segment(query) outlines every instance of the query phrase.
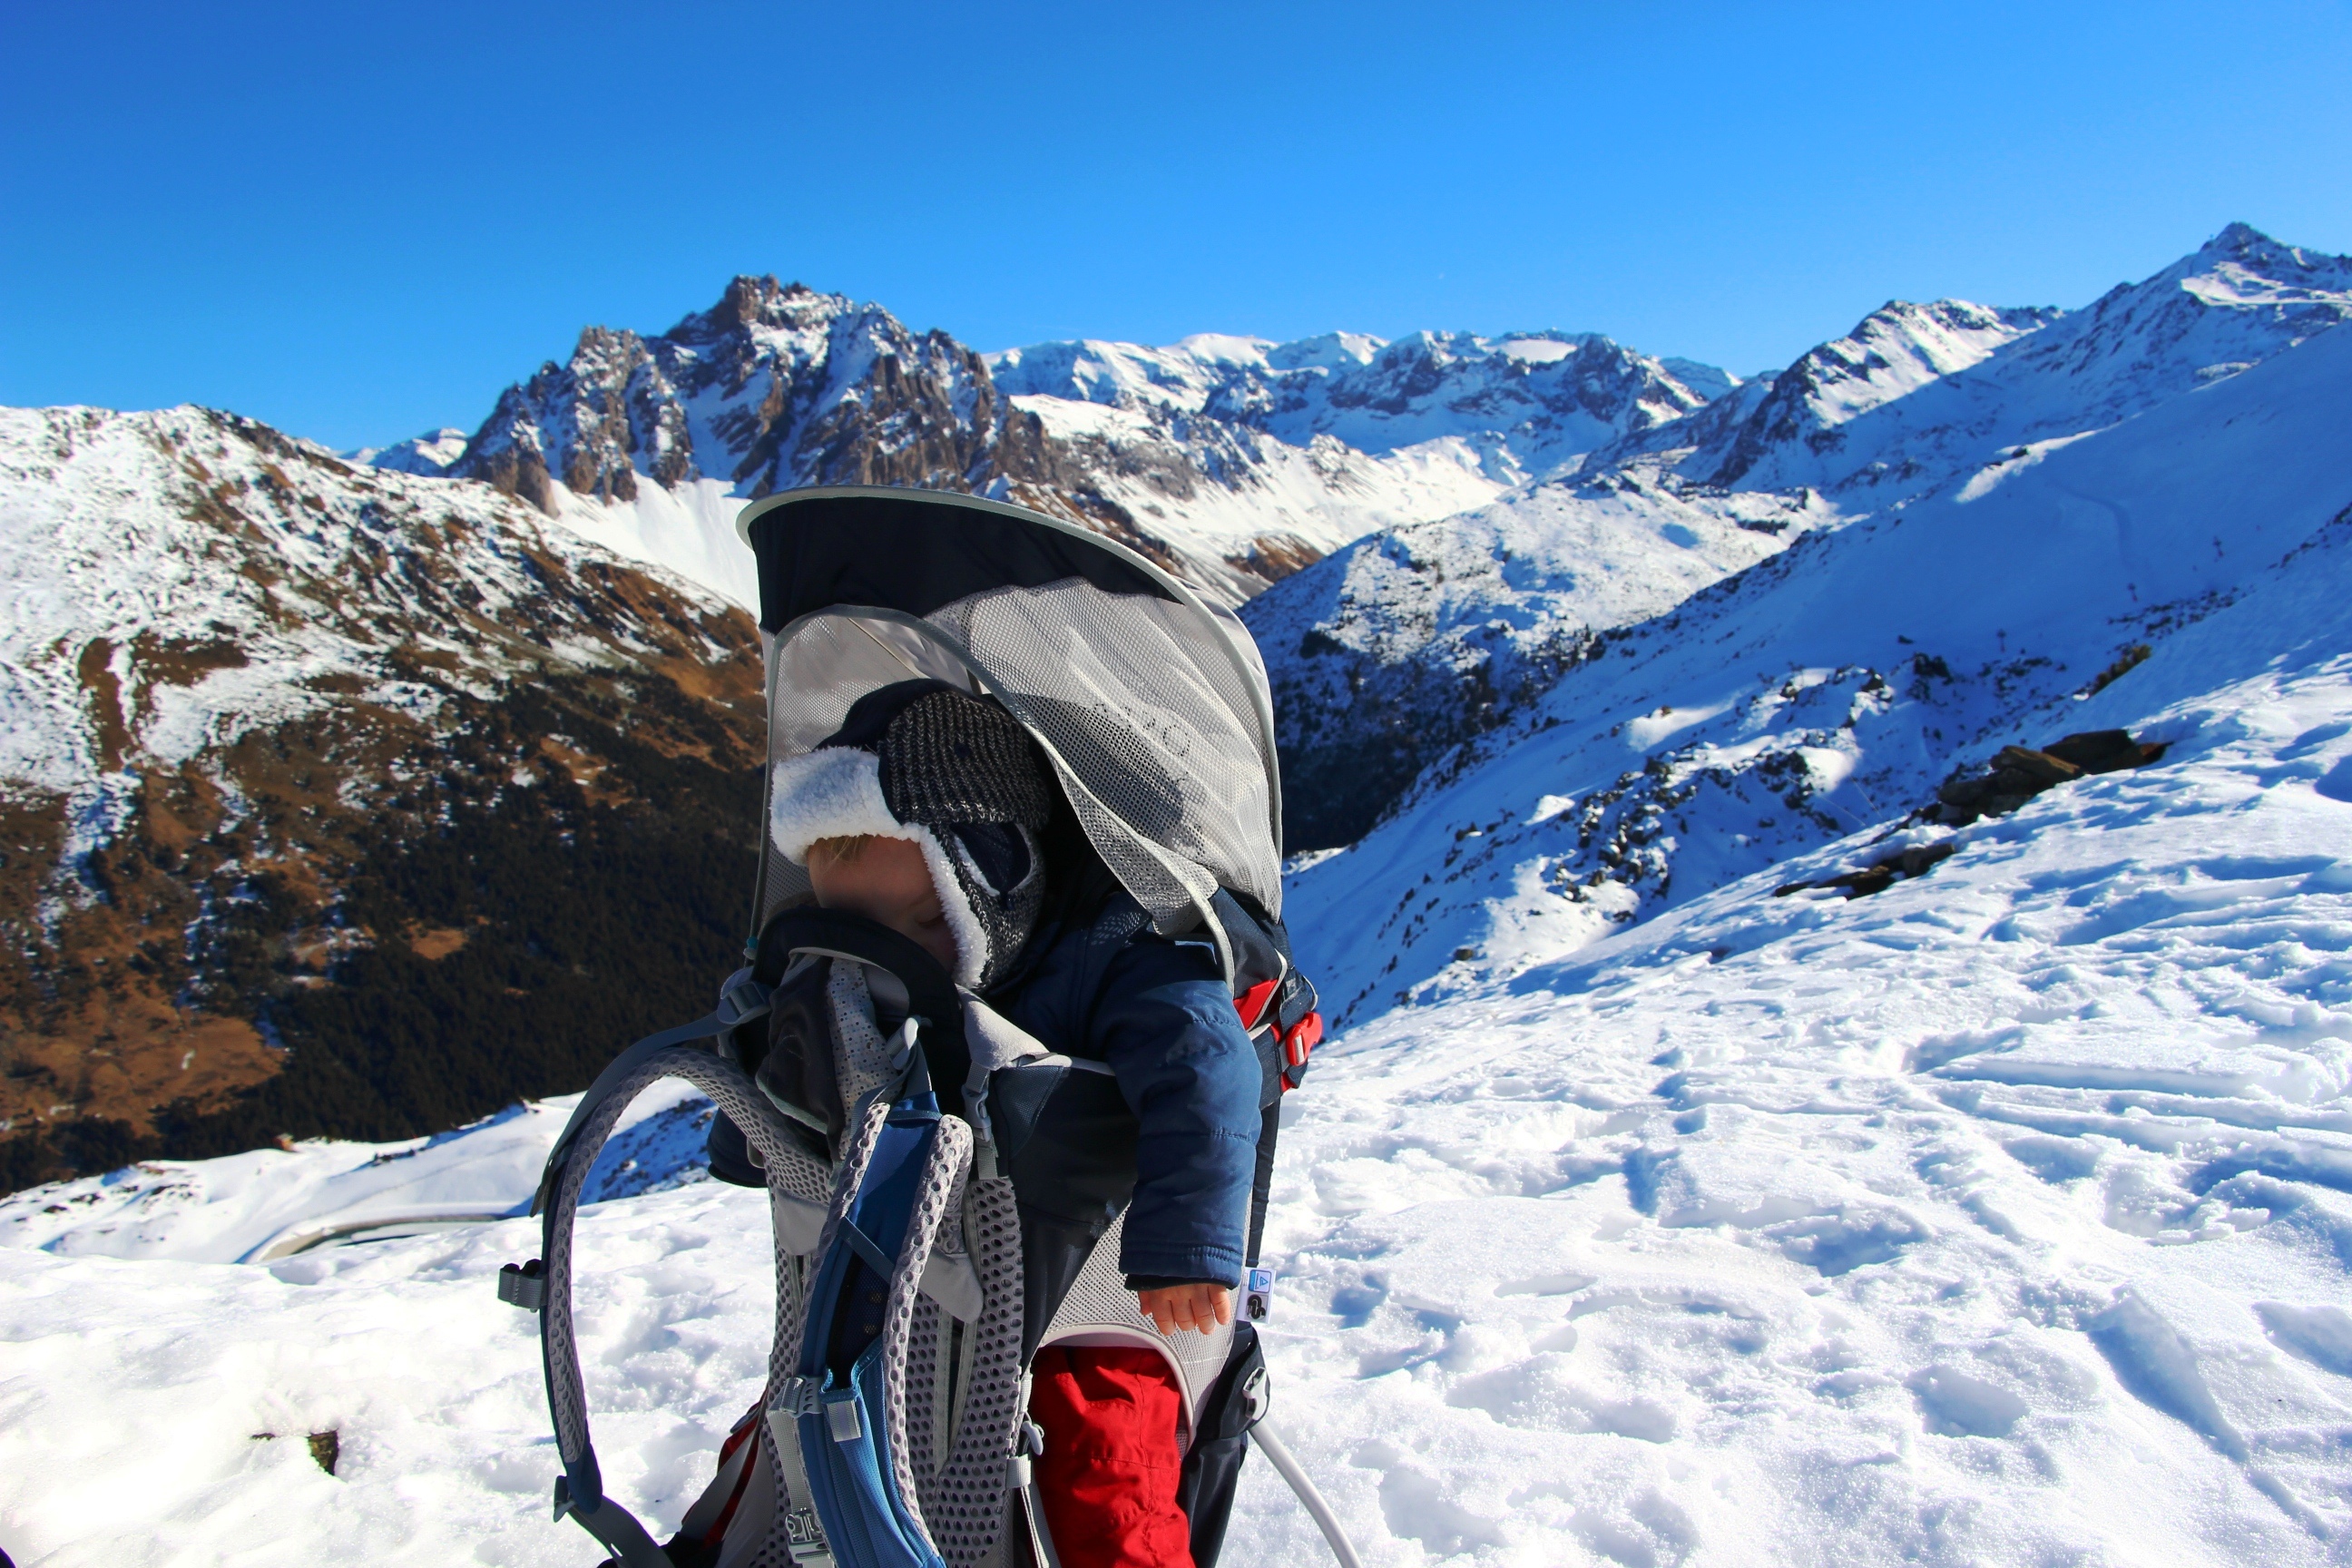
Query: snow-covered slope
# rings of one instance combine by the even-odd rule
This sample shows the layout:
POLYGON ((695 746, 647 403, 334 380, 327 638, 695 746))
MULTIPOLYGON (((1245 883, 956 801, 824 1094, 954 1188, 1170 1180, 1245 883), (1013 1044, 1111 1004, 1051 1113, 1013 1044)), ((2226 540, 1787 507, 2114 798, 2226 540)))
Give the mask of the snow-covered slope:
MULTIPOLYGON (((41 1250, 61 1257, 264 1264, 323 1247, 356 1245, 527 1215, 546 1159, 580 1098, 577 1094, 524 1102, 450 1132, 382 1144, 320 1138, 208 1160, 146 1162, 100 1176, 61 1182, 0 1198, 0 1246, 41 1250)), ((625 1115, 583 1190, 591 1203, 708 1180, 705 1145, 713 1107, 687 1085, 672 1080, 640 1097, 625 1115)))
POLYGON ((1367 1017, 1423 987, 1536 963, 1826 839, 1902 817, 1953 770, 2012 741, 2036 746, 2067 732, 2141 722, 2179 631, 2222 609, 2252 657, 2268 658, 2287 630, 2270 605, 2321 574, 2352 599, 2341 550, 2297 553, 2316 536, 2340 537, 2352 502, 2352 332, 2329 332, 2104 432, 1994 465, 1958 490, 1800 542, 1786 552, 1613 638, 1510 720, 1425 777, 1399 813, 1357 845, 1296 879, 1287 914, 1329 944, 1328 998, 1367 1017), (2126 647, 2153 646, 2157 658, 2077 700, 2126 647))
MULTIPOLYGON (((1276 1400, 1351 1518, 1391 1563, 2336 1563, 2352 1537, 2352 539, 2337 538, 2313 571, 2176 637, 2137 676, 2149 726, 2173 742, 2162 767, 2084 781, 1979 830, 1931 875, 1865 900, 1769 897, 1774 881, 1864 858, 1867 835, 1719 890, 1571 958, 1385 1016, 1349 1036, 1296 1098, 1270 1235, 1303 1316, 1279 1321, 1276 1400)), ((1271 1561, 1311 1561, 1308 1535, 1261 1490, 1271 1561)), ((1317 960, 1346 952, 1346 937, 1318 923, 1317 960)))
POLYGON ((1935 489, 2011 449, 2096 430, 2253 364, 2352 317, 2352 260, 2283 246, 2242 224, 2232 224, 2204 247, 2142 282, 2119 286, 2083 310, 1991 310, 1953 300, 1925 307, 1889 303, 1846 337, 1811 352, 1779 377, 1735 425, 1728 407, 1671 436, 1654 432, 1650 445, 1680 449, 1677 472, 1708 485, 1785 489, 1801 484, 1853 495, 1853 504, 1880 506, 1935 489))
POLYGON ((160 1145, 205 1153, 330 1126, 382 1136, 447 1127, 523 1092, 577 1086, 627 1030, 698 1004, 728 963, 736 910, 748 900, 760 710, 756 628, 740 608, 690 582, 641 569, 488 487, 363 468, 236 416, 184 408, 126 416, 89 409, 0 410, 0 1190, 61 1167, 99 1170, 160 1145), (600 884, 585 916, 564 902, 600 884))
POLYGON ((1535 487, 1458 517, 1389 531, 1355 542, 1248 605, 1248 624, 1267 657, 1284 751, 1286 840, 1294 850, 1347 844, 1362 836, 1429 763, 1542 690, 1580 660, 1597 656, 1607 630, 1643 619, 1781 550, 1796 533, 1836 517, 1811 497, 1747 493, 1695 502, 1633 470, 1535 487))
MULTIPOLYGON (((1931 875, 1867 900, 1769 896, 1778 872, 1729 885, 1588 950, 1343 1034, 1287 1102, 1267 1248, 1281 1279, 1268 1325, 1276 1418, 1372 1564, 1935 1565, 2336 1563, 2352 1530, 2343 1434, 2352 1427, 2352 541, 2337 533, 2256 595, 2172 638, 2136 675, 2146 723, 2172 740, 2163 766, 2084 781, 1980 828, 1931 875)), ((202 1262, 313 1230, 254 1201, 262 1171, 347 1222, 431 1202, 494 1211, 520 1203, 562 1108, 551 1103, 420 1148, 320 1144, 67 1184, 0 1205, 0 1542, 24 1565, 192 1561, 580 1563, 593 1549, 545 1508, 554 1473, 532 1320, 493 1299, 496 1268, 539 1250, 528 1219, 295 1253, 263 1265, 202 1262), (300 1439, 333 1431, 341 1457, 331 1479, 300 1439)), ((719 1435, 761 1388, 771 1311, 762 1202, 680 1170, 698 1108, 681 1100, 640 1123, 636 1179, 662 1189, 584 1212, 580 1326, 608 1485, 666 1530, 709 1475, 719 1435)), ((1257 1458, 1245 1470, 1228 1561, 1311 1564, 1327 1559, 1289 1496, 1257 1458)), ((1861 835, 1796 862, 1821 871, 1868 852, 1861 835)), ((1308 962, 1330 963, 1338 934, 1302 927, 1308 962)))
POLYGON ((1365 542, 1250 604, 1244 616, 1266 645, 1287 765, 1332 803, 1302 817, 1298 847, 1327 847, 1356 838, 1427 762, 1499 720, 1549 681, 1561 649, 1645 616, 1812 530, 1890 515, 1930 497, 1982 493, 2063 445, 2224 381, 2352 317, 2352 259, 2296 250, 2237 225, 2146 282, 2119 288, 2084 310, 1993 310, 1962 301, 1889 305, 1776 376, 1745 383, 1680 419, 1654 423, 1583 458, 1574 473, 1505 493, 1464 529, 1446 522, 1365 542), (1437 557, 1436 539, 1449 539, 1443 587, 1403 563, 1437 557))

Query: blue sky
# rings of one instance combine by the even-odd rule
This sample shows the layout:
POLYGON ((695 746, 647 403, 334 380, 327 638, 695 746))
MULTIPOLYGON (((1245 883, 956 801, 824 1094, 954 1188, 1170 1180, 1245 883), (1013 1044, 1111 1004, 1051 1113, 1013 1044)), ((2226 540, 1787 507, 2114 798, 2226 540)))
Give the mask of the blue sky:
POLYGON ((2317 249, 2352 251, 2352 13, 2343 0, 2290 0, 2250 9, 2146 0, 2131 5, 1277 5, 666 4, 162 5, 0 0, 0 403, 223 405, 341 447, 480 421, 500 387, 567 350, 587 322, 657 331, 713 301, 734 272, 769 272, 866 299, 984 349, 1078 334, 1165 342, 1185 333, 1567 327, 1749 372, 1780 365, 1891 297, 2075 305, 2168 263, 2234 218, 2317 249))

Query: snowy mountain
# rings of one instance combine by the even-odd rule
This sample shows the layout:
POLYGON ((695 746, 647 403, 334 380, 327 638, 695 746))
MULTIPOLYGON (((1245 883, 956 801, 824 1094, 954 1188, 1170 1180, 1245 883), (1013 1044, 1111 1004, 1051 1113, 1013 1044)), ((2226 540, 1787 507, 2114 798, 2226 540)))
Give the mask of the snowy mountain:
POLYGON ((189 1153, 258 1146, 282 1132, 394 1136, 453 1125, 539 1086, 584 1080, 618 1039, 700 1006, 709 975, 725 970, 748 889, 762 731, 757 635, 749 616, 707 589, 630 565, 487 487, 361 468, 246 419, 187 407, 151 414, 0 409, 0 889, 1 1187, 163 1148, 189 1153))
MULTIPOLYGON (((1290 342, 1203 334, 1164 349, 1093 341, 1045 344, 987 356, 998 386, 1013 398, 1048 398, 1156 415, 1162 428, 1181 440, 1181 420, 1202 418, 1259 430, 1302 448, 1327 436, 1359 452, 1382 457, 1434 442, 1467 442, 1490 479, 1512 484, 1688 414, 1709 400, 1662 363, 1598 335, 1545 331, 1491 340, 1469 334, 1423 331, 1392 342, 1347 332, 1290 342)), ((1694 381, 1724 390, 1737 383, 1724 372, 1679 361, 1694 381)))
POLYGON ((736 811, 758 736, 747 605, 757 584, 731 522, 741 498, 787 485, 857 481, 982 488, 1087 520, 1233 600, 1378 525, 1451 515, 1562 453, 1632 437, 1701 404, 1676 374, 1598 338, 1342 337, 1289 345, 1197 339, 1173 351, 1080 344, 1045 390, 1053 348, 985 359, 940 333, 913 334, 880 307, 744 278, 713 308, 656 337, 592 327, 569 359, 509 389, 471 437, 449 428, 344 459, 246 421, 190 409, 122 417, 81 409, 9 413, 0 422, 0 541, 15 575, 0 633, 0 757, 17 845, 0 868, 17 900, 0 990, 11 1032, 0 1091, 0 1186, 152 1152, 200 1153, 328 1129, 387 1138, 450 1125, 515 1094, 556 1087, 664 1005, 691 1010, 722 960, 749 807, 736 811), (629 945, 623 914, 557 932, 529 889, 603 880, 596 910, 693 905, 656 943, 629 945), (724 852, 686 851, 699 889, 646 890, 655 839, 700 845, 719 837, 724 852), (441 1074, 410 1067, 487 1033, 486 1065, 441 1074), (452 868, 503 833, 494 877, 460 886, 452 868), (1110 389, 1103 366, 1159 392, 1110 389), (189 931, 179 945, 143 933, 164 924, 189 931), (582 854, 593 827, 614 855, 582 854))
POLYGON ((1359 837, 1423 767, 1526 702, 1606 632, 1665 610, 1715 577, 1748 566, 1809 531, 1894 514, 1927 498, 1989 489, 2066 445, 2242 374, 2352 316, 2352 260, 2294 249, 2233 224, 2207 246, 2140 284, 2120 287, 2084 310, 1994 310, 1961 301, 1888 305, 1778 375, 1744 384, 1682 418, 1653 424, 1583 458, 1573 473, 1509 491, 1464 523, 1404 528, 1357 544, 1250 604, 1244 615, 1267 649, 1288 774, 1310 784, 1292 847, 1326 848, 1359 837))
POLYGON ((1890 302, 1846 337, 1807 353, 1743 410, 1727 406, 1649 446, 1674 453, 1677 476, 1706 486, 1785 489, 1806 485, 1875 506, 1926 492, 1989 464, 2000 451, 2099 429, 2250 366, 2352 316, 2352 258, 2328 257, 2282 245, 2236 223, 2196 252, 2138 284, 2121 285, 2083 310, 1991 310, 1952 300, 1923 308, 1890 302))
POLYGON ((1794 534, 1835 516, 1814 498, 1757 492, 1695 501, 1628 469, 1582 481, 1543 484, 1460 516, 1385 531, 1349 545, 1249 605, 1246 618, 1268 661, 1284 755, 1286 840, 1293 851, 1344 845, 1362 836, 1432 762, 1549 687, 1566 668, 1605 651, 1607 631, 1646 617, 1781 550, 1794 534))
POLYGON ((446 431, 388 449, 373 460, 405 470, 481 479, 601 542, 742 598, 748 589, 724 526, 733 500, 808 484, 882 483, 978 489, 1090 523, 1235 603, 1334 548, 1378 528, 1437 519, 1482 503, 1506 486, 1691 412, 1734 378, 1684 361, 1676 371, 1597 337, 1542 332, 1499 340, 1425 332, 1394 343, 1343 332, 1291 343, 1203 335, 1166 349, 1097 342, 1048 344, 982 356, 941 332, 914 333, 881 307, 765 279, 736 278, 719 304, 656 336, 595 326, 583 331, 570 358, 507 390, 482 427, 454 448, 446 431))
POLYGON ((2149 722, 2151 688, 2183 688, 2163 672, 2173 639, 2225 610, 2250 658, 2271 658, 2283 646, 2264 607, 2338 559, 2312 553, 2352 526, 2352 332, 2325 331, 2111 426, 1990 461, 1974 476, 1906 507, 1803 535, 1785 552, 1591 645, 1549 687, 1423 776, 1392 818, 1295 879, 1288 916, 1334 956, 1326 996, 1362 1018, 1479 974, 1507 976, 1830 839, 1894 826, 1950 775, 2011 742, 2035 748, 2067 733, 2149 722))
POLYGON ((449 426, 382 448, 364 447, 340 454, 347 463, 429 477, 443 477, 466 450, 468 438, 465 430, 449 426))

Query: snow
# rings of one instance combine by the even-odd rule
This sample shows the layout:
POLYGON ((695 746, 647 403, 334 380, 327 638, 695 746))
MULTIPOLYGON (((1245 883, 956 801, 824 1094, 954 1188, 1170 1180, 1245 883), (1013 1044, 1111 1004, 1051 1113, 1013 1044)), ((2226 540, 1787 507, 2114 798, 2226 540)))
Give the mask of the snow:
POLYGON ((1376 530, 1451 516, 1484 503, 1502 487, 1487 474, 1486 453, 1460 437, 1439 437, 1375 456, 1357 452, 1328 436, 1298 447, 1246 427, 1227 428, 1206 421, 1187 434, 1172 433, 1157 410, 1130 405, 1024 394, 1012 399, 1015 407, 1037 416, 1048 433, 1081 455, 1097 473, 1097 493, 1124 508, 1151 536, 1184 545, 1190 575, 1225 601, 1237 603, 1264 586, 1234 565, 1262 542, 1304 543, 1318 555, 1376 530), (1234 477, 1232 483, 1172 487, 1168 477, 1199 466, 1234 477))
MULTIPOLYGON (((2352 1322, 2341 1307, 2352 1246, 2352 845, 2343 803, 2315 787, 2352 756, 2352 656, 2316 583, 2277 659, 2160 713, 2177 749, 2162 767, 2083 781, 1979 828, 1932 875, 1865 900, 1769 897, 1771 875, 1729 885, 1601 944, 1349 1030, 1287 1104, 1268 1251, 1282 1278, 1269 1330, 1277 1419, 1371 1563, 2334 1563, 2352 1532, 2352 1322)), ((423 1145, 320 1145, 125 1173, 0 1204, 0 1537, 19 1563, 158 1563, 239 1552, 256 1561, 576 1563, 587 1546, 543 1513, 553 1475, 530 1320, 494 1300, 495 1268, 539 1250, 523 1219, 236 1265, 305 1203, 347 1216, 417 1202, 522 1204, 564 1106, 552 1101, 423 1145), (251 1437, 335 1429, 343 1458, 330 1479, 298 1444, 251 1437)), ((675 1521, 759 1384, 767 1332, 765 1221, 758 1195, 692 1182, 587 1209, 581 1326, 610 1484, 663 1527, 675 1521)), ((1234 1530, 1247 1562, 1318 1562, 1312 1529, 1263 1465, 1250 1468, 1234 1530)), ((647 1181, 680 1178, 697 1104, 684 1096, 639 1123, 647 1181)), ((1850 860, 1861 839, 1826 847, 1790 873, 1850 860)))
POLYGON ((1278 1404, 1351 1518, 1463 1557, 1477 1540, 1506 1542, 1496 1561, 1561 1560, 1646 1541, 1651 1561, 2333 1562, 2352 1524, 2352 1488, 2338 1456, 2352 1403, 2342 1291, 2352 1257, 2352 835, 2340 805, 2310 786, 2349 751, 2352 661, 2342 620, 2324 628, 2332 653, 2229 685, 2163 717, 2180 737, 2165 768, 2084 781, 1977 834, 1932 875, 1867 900, 1769 898, 1773 879, 1853 860, 1861 840, 1719 890, 1608 942, 1433 1006, 1400 1008, 1345 1036, 1290 1108, 1272 1240, 1309 1321, 1280 1341, 1278 1404))
POLYGON ((625 559, 667 570, 715 592, 756 615, 759 602, 757 562, 734 531, 734 520, 744 502, 721 482, 699 478, 674 487, 641 483, 634 500, 601 501, 561 489, 556 522, 584 540, 625 559))
MULTIPOLYGON (((0 1247, 37 1248, 58 1256, 217 1263, 268 1262, 310 1250, 348 1233, 383 1231, 525 1214, 549 1152, 579 1096, 521 1104, 455 1132, 380 1146, 325 1139, 198 1162, 158 1161, 0 1199, 0 1247)), ((625 1117, 585 1188, 592 1200, 644 1191, 694 1170, 708 1121, 709 1104, 681 1084, 669 1083, 641 1097, 625 1117)))
POLYGON ((467 432, 456 426, 446 426, 385 447, 364 447, 341 454, 343 460, 355 465, 369 466, 425 476, 440 476, 464 454, 469 439, 467 432))
POLYGON ((1711 403, 1703 415, 1636 436, 1631 447, 1672 455, 1677 473, 1693 483, 1784 489, 1800 484, 1829 490, 1855 510, 1927 495, 2016 446, 2109 427, 2219 376, 2259 363, 2352 317, 2352 260, 2284 247, 2242 225, 2231 225, 2200 249, 2142 282, 2121 286, 2083 310, 1993 309, 1966 301, 1889 302, 1845 337, 1820 346, 1755 394, 1711 403))

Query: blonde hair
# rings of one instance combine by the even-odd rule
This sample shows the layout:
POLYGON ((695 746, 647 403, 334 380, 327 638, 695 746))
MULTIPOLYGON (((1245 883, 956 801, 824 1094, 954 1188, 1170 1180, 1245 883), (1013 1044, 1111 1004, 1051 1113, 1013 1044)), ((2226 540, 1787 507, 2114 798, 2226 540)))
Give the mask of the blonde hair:
POLYGON ((825 837, 813 841, 806 851, 806 860, 812 863, 822 851, 828 860, 839 863, 850 863, 859 859, 875 836, 869 833, 825 837))

